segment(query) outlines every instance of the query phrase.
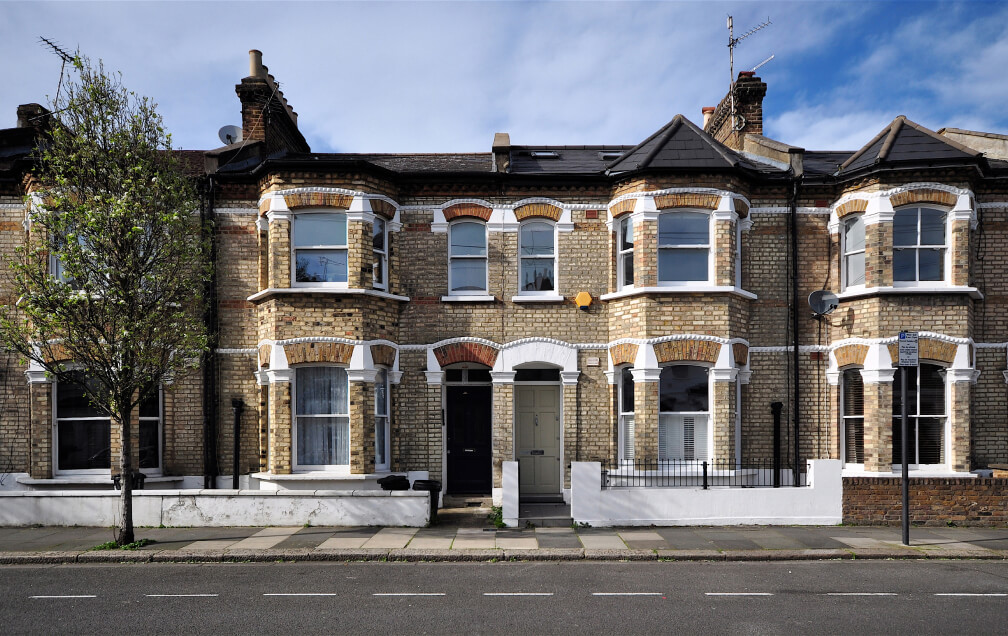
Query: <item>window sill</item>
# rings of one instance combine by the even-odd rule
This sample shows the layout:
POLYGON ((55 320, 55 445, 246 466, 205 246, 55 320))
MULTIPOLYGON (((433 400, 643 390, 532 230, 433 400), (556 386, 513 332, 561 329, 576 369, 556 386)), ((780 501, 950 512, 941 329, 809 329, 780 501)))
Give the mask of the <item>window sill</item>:
POLYGON ((985 296, 975 287, 968 286, 936 285, 929 285, 890 286, 880 287, 861 287, 848 289, 837 294, 838 299, 844 301, 867 297, 886 295, 915 294, 964 294, 973 299, 982 300, 985 296))
POLYGON ((397 295, 375 289, 343 288, 319 286, 315 287, 269 288, 247 297, 247 301, 256 302, 264 300, 272 296, 281 295, 315 294, 322 295, 358 295, 371 296, 404 302, 408 302, 410 298, 406 296, 397 295))
POLYGON ((606 301, 642 295, 704 294, 711 293, 724 293, 737 295, 747 299, 753 300, 757 299, 757 295, 736 286, 700 284, 696 285, 637 287, 601 295, 599 300, 606 301))
POLYGON ((564 297, 560 295, 551 294, 549 295, 521 295, 513 296, 510 300, 514 303, 560 303, 564 301, 564 297))
POLYGON ((493 302, 497 299, 491 295, 487 295, 473 294, 469 295, 459 294, 451 295, 441 296, 441 302, 454 302, 458 303, 467 302, 493 302))

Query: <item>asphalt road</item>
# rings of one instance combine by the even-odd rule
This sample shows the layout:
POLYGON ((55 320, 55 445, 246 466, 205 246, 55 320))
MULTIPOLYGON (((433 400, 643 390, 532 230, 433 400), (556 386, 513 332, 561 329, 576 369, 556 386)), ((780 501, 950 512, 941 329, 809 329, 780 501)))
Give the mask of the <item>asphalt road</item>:
POLYGON ((497 563, 338 563, 77 565, 0 567, 0 631, 7 633, 291 633, 639 633, 698 632, 712 633, 1003 634, 1008 628, 1008 561, 830 561, 765 563, 659 562, 655 563, 519 562, 497 563))

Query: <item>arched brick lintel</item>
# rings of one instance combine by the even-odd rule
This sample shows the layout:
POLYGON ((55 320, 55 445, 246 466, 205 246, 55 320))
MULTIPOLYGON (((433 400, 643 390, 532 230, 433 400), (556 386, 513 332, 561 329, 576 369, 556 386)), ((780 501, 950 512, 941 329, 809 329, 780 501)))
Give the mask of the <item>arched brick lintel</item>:
POLYGON ((610 348, 609 353, 614 367, 622 364, 633 364, 636 359, 638 349, 638 345, 630 343, 625 343, 610 348))
POLYGON ((543 217, 548 218, 554 221, 559 221, 562 211, 560 207, 547 203, 530 203, 515 208, 514 213, 516 218, 519 222, 532 217, 543 217))
POLYGON ((890 196, 890 202, 893 208, 913 204, 928 203, 952 207, 956 204, 957 198, 954 194, 941 190, 929 188, 918 189, 901 192, 890 196))
POLYGON ((655 354, 658 362, 663 363, 685 361, 705 362, 715 364, 720 354, 721 343, 697 339, 689 339, 687 340, 675 340, 663 342, 654 345, 655 354))
POLYGON ((457 363, 470 362, 481 364, 492 368, 496 362, 498 351, 494 348, 485 344, 464 342, 444 345, 433 349, 434 355, 439 365, 443 368, 448 365, 457 363))
POLYGON ((353 197, 350 195, 331 193, 313 192, 302 192, 284 195, 284 199, 287 206, 291 210, 308 207, 324 207, 346 209, 350 207, 353 197))
POLYGON ((489 222, 492 212, 492 208, 474 203, 459 203, 448 207, 443 210, 443 214, 446 221, 450 221, 457 218, 464 217, 475 217, 489 222))
MULTIPOLYGON (((918 341, 918 358, 922 360, 932 360, 942 362, 950 365, 954 362, 958 345, 933 338, 921 337, 918 341)), ((898 349, 898 343, 889 343, 887 347, 892 363, 897 364, 899 358, 898 349)))
POLYGON ((307 342, 284 345, 284 351, 289 365, 293 365, 305 363, 319 363, 324 362, 340 364, 349 364, 353 353, 353 345, 341 343, 321 342, 307 342))

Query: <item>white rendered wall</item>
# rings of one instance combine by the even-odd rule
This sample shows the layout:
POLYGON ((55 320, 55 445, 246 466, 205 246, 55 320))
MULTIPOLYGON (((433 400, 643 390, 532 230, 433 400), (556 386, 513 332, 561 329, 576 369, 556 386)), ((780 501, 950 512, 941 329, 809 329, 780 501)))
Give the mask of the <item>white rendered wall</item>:
POLYGON ((808 465, 808 487, 756 488, 729 488, 717 487, 706 490, 697 487, 677 488, 638 487, 601 490, 601 465, 596 462, 573 462, 572 467, 572 515, 574 522, 599 527, 614 526, 669 525, 834 525, 842 523, 842 488, 840 460, 809 460, 808 465))
MULTIPOLYGON (((291 526, 308 524, 326 526, 398 526, 421 527, 429 524, 429 498, 427 492, 366 490, 356 491, 308 491, 162 490, 142 490, 133 492, 134 526, 201 527, 245 526, 291 526)), ((20 526, 36 524, 58 526, 73 525, 107 527, 118 525, 119 493, 115 491, 0 491, 0 526, 20 526)))

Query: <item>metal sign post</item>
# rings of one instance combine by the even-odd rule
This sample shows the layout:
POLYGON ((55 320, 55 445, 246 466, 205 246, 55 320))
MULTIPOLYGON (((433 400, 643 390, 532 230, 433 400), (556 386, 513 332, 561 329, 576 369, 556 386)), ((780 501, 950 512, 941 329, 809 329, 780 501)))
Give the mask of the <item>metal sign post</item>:
POLYGON ((903 545, 909 545, 909 529, 910 525, 909 504, 908 447, 907 381, 908 367, 917 367, 919 362, 918 355, 918 333, 901 331, 899 335, 898 345, 899 363, 901 375, 901 470, 902 492, 902 541, 903 545))

